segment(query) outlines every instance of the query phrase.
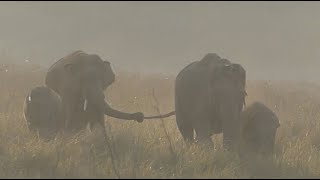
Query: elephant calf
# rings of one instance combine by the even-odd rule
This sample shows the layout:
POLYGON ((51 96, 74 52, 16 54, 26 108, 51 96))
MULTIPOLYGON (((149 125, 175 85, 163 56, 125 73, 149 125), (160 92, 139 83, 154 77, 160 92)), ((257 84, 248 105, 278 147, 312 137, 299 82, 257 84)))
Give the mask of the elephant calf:
POLYGON ((242 127, 242 135, 244 144, 248 151, 270 155, 273 154, 276 132, 280 124, 278 118, 275 113, 270 110, 267 106, 260 102, 255 102, 249 106, 243 111, 241 115, 242 127))
POLYGON ((36 132, 38 131, 40 138, 49 139, 53 138, 59 130, 62 120, 62 113, 61 100, 59 95, 49 88, 43 86, 39 86, 32 89, 26 98, 24 102, 23 109, 24 117, 28 125, 29 130, 36 132))

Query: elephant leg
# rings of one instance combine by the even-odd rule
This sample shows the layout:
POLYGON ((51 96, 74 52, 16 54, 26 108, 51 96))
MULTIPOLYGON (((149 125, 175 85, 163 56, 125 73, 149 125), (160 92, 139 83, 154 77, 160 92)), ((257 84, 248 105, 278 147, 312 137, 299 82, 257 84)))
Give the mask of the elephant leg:
MULTIPOLYGON (((230 111, 231 116, 229 118, 227 117, 221 118, 223 119, 222 124, 223 142, 223 148, 227 151, 237 152, 239 151, 239 147, 241 144, 240 139, 241 141, 240 133, 241 135, 240 125, 239 121, 234 120, 235 118, 236 120, 238 115, 231 113, 230 111)), ((222 114, 226 114, 228 113, 224 113, 222 114)))
POLYGON ((185 113, 183 112, 181 106, 179 106, 177 105, 178 103, 176 101, 176 107, 175 106, 176 112, 176 120, 177 126, 185 142, 188 143, 188 144, 193 142, 194 140, 194 130, 192 126, 192 121, 191 117, 187 114, 183 114, 185 113))
POLYGON ((65 107, 65 125, 64 125, 66 130, 72 132, 76 132, 80 130, 81 125, 83 117, 80 116, 79 112, 76 112, 74 104, 70 103, 67 103, 65 107))
POLYGON ((89 124, 89 128, 91 132, 94 132, 94 129, 97 123, 95 122, 90 121, 89 124))
POLYGON ((210 128, 206 128, 209 127, 204 125, 200 126, 200 125, 195 128, 196 134, 196 141, 198 144, 205 145, 206 147, 214 149, 214 144, 211 138, 210 128))
POLYGON ((95 110, 94 110, 87 108, 89 109, 87 113, 86 111, 86 115, 87 125, 89 125, 90 133, 90 137, 94 138, 91 141, 92 145, 98 153, 104 152, 106 149, 105 150, 106 141, 108 141, 109 140, 107 136, 104 121, 104 114, 95 110))
POLYGON ((69 129, 71 124, 73 114, 72 110, 72 106, 68 103, 67 102, 63 102, 63 106, 65 118, 64 125, 64 129, 69 129))
POLYGON ((177 118, 176 122, 177 120, 177 126, 183 138, 186 143, 192 143, 194 140, 194 132, 191 122, 190 124, 191 119, 189 118, 180 119, 183 117, 178 117, 177 115, 176 120, 177 118))
POLYGON ((105 126, 103 122, 94 121, 90 121, 89 124, 89 128, 91 132, 93 132, 97 130, 99 130, 99 133, 103 133, 104 134, 103 130, 104 132, 105 130, 105 126))
POLYGON ((106 132, 104 118, 104 114, 103 112, 93 111, 92 112, 88 112, 89 122, 89 127, 91 132, 94 132, 95 130, 99 131, 99 135, 100 134, 106 138, 106 132))
POLYGON ((214 148, 214 145, 211 138, 212 132, 210 117, 207 111, 206 110, 206 106, 202 104, 198 103, 198 104, 195 109, 193 116, 193 126, 196 132, 196 139, 197 143, 206 145, 206 146, 210 148, 214 148))

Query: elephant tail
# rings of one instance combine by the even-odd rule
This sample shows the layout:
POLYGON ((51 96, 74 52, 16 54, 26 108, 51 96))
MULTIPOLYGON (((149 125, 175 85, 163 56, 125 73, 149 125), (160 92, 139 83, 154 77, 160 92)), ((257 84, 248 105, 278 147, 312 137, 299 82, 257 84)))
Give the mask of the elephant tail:
POLYGON ((177 112, 173 111, 168 113, 167 114, 155 116, 152 116, 144 117, 144 119, 156 119, 169 117, 176 114, 176 113, 177 112))

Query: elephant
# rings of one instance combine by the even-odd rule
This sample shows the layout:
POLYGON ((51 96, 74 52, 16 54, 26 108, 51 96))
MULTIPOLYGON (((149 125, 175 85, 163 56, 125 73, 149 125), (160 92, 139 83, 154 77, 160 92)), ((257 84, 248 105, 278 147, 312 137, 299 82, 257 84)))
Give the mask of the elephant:
POLYGON ((273 154, 276 134, 277 130, 280 126, 279 120, 276 114, 264 104, 260 102, 256 101, 249 106, 245 108, 241 114, 242 132, 243 143, 244 143, 246 150, 253 152, 269 155, 273 154))
POLYGON ((78 131, 86 128, 89 123, 90 129, 96 125, 104 127, 104 115, 108 115, 112 117, 127 120, 135 120, 142 123, 144 115, 140 112, 134 113, 127 113, 118 111, 110 107, 110 106, 105 100, 104 92, 115 80, 115 75, 112 69, 110 61, 102 60, 101 57, 95 54, 88 54, 81 50, 78 50, 62 58, 56 62, 49 68, 45 78, 45 84, 52 89, 58 94, 60 95, 65 116, 65 130, 70 131, 78 131))
POLYGON ((215 53, 208 53, 199 61, 192 62, 180 71, 176 77, 175 84, 175 111, 173 111, 164 115, 147 117, 144 119, 165 118, 176 114, 176 124, 183 138, 187 142, 200 142, 215 147, 210 137, 215 134, 223 133, 223 145, 226 150, 236 150, 239 144, 241 131, 240 126, 240 114, 245 104, 245 98, 247 94, 245 90, 246 76, 246 70, 239 64, 235 64, 226 59, 221 58, 215 53), (196 135, 194 139, 194 130, 196 135))
POLYGON ((223 133, 223 145, 226 150, 238 150, 241 132, 240 114, 245 104, 245 98, 247 94, 245 90, 246 82, 246 70, 239 64, 232 63, 228 60, 220 57, 215 53, 208 53, 199 61, 192 62, 180 71, 176 77, 175 82, 175 111, 163 115, 157 116, 145 117, 145 119, 163 118, 176 115, 176 124, 183 138, 187 142, 200 142, 215 147, 210 137, 215 134, 223 133), (194 139, 194 130, 196 135, 194 139))
POLYGON ((24 101, 23 108, 23 114, 26 121, 29 129, 33 132, 38 132, 40 138, 47 139, 52 139, 58 133, 61 128, 63 119, 61 99, 59 95, 49 88, 44 86, 37 86, 31 90, 27 96, 24 101))

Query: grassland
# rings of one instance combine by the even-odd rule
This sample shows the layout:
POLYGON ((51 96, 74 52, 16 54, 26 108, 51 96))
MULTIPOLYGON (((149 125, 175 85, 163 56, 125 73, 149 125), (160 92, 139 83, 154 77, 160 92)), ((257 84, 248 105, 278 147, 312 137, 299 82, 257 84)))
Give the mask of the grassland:
MULTIPOLYGON (((214 152, 196 147, 186 148, 184 143, 175 123, 175 116, 162 120, 146 120, 142 123, 105 117, 109 136, 112 137, 112 146, 116 150, 115 159, 116 168, 122 178, 320 178, 320 99, 320 89, 317 85, 300 82, 272 81, 248 81, 247 90, 248 94, 247 104, 257 100, 262 101, 275 111, 279 117, 281 125, 276 138, 275 155, 271 158, 265 158, 254 155, 247 161, 243 162, 234 154, 222 151, 221 146, 221 134, 213 137, 217 148, 214 152)), ((93 133, 82 132, 67 139, 59 136, 54 141, 44 142, 28 131, 22 115, 22 106, 25 96, 32 87, 43 84, 45 69, 38 69, 33 66, 2 66, 9 71, 0 71, 0 178, 116 178, 108 152, 97 148, 92 148, 91 144, 102 146, 97 135, 93 133)), ((157 114, 151 93, 153 88, 159 101, 159 108, 161 112, 168 112, 174 108, 173 94, 174 86, 174 77, 166 77, 162 75, 147 75, 140 73, 117 72, 117 80, 105 93, 114 108, 128 112, 143 111, 146 116, 157 114)))

